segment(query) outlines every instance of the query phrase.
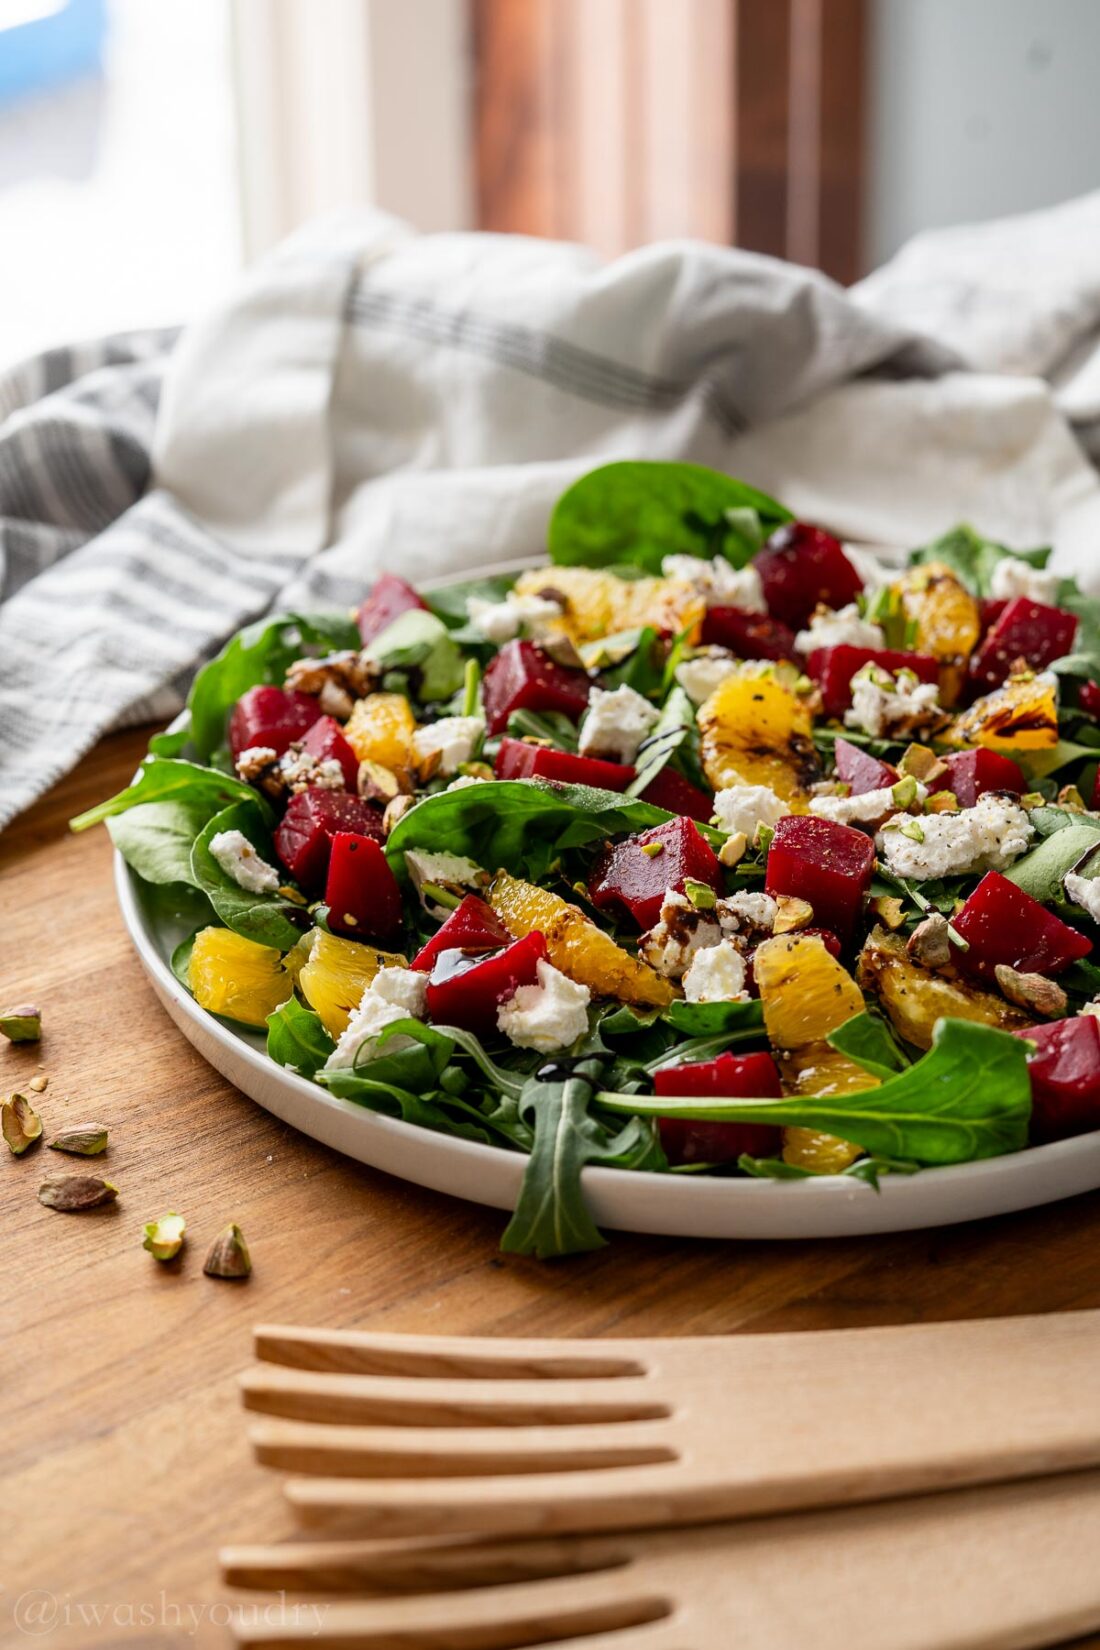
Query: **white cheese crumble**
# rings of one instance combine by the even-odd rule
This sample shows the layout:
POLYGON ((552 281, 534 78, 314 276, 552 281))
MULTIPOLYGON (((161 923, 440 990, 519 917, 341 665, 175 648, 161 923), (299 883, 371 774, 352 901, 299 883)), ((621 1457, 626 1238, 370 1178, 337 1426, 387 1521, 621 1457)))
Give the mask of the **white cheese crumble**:
POLYGON ((974 806, 956 813, 915 817, 901 813, 885 823, 875 840, 889 870, 900 877, 924 880, 991 870, 1004 871, 1027 849, 1034 830, 1023 807, 999 793, 989 792, 979 797, 974 806))
POLYGON ((690 1002, 708 1002, 748 999, 748 993, 745 988, 746 964, 742 953, 730 939, 723 939, 717 944, 701 950, 696 954, 683 978, 683 986, 686 1000, 690 1002))
POLYGON ((1089 879, 1070 871, 1063 879, 1063 885, 1068 899, 1082 909, 1096 922, 1100 922, 1100 880, 1089 879))
POLYGON ((853 602, 840 609, 832 609, 820 604, 811 617, 808 629, 798 632, 794 646, 799 653, 808 654, 818 649, 841 645, 849 645, 883 650, 886 644, 885 634, 881 626, 861 617, 857 605, 853 602))
POLYGON ((731 676, 739 673, 739 662, 730 650, 717 646, 696 649, 692 656, 677 666, 675 670, 676 680, 696 706, 701 705, 731 676))
POLYGON ((665 895, 658 922, 639 939, 638 955, 664 977, 678 979, 685 973, 695 955, 702 949, 716 945, 722 939, 722 929, 714 913, 698 910, 684 894, 670 888, 665 895))
POLYGON ((716 909, 724 936, 745 932, 760 934, 771 934, 779 911, 774 897, 764 893, 740 891, 719 900, 716 909))
POLYGON ((499 602, 492 602, 483 598, 471 597, 467 598, 467 612, 470 620, 486 639, 500 645, 522 634, 534 638, 547 634, 562 616, 563 606, 559 600, 544 595, 528 595, 512 593, 499 602))
POLYGON ((447 853, 436 853, 410 849, 405 852, 405 864, 417 893, 422 894, 424 887, 431 885, 454 891, 475 891, 485 886, 489 879, 487 873, 473 861, 465 857, 447 853))
POLYGON ((737 569, 721 555, 710 560, 695 556, 678 554, 666 556, 661 564, 664 577, 683 580, 691 584, 705 599, 707 606, 730 606, 749 612, 766 613, 767 607, 760 575, 751 564, 742 569, 737 569))
POLYGON ((770 787, 758 785, 735 785, 719 789, 714 798, 714 820, 718 827, 728 833, 743 832, 751 844, 760 825, 772 828, 790 811, 787 805, 770 787))
POLYGON ((1018 597, 1024 597, 1042 604, 1055 605, 1060 581, 1058 574, 1032 567, 1026 562, 1013 556, 1005 556, 995 565, 990 583, 990 594, 993 599, 1009 601, 1018 597))
MULTIPOLYGON (((380 970, 369 983, 326 1065, 326 1069, 350 1068, 372 1057, 387 1026, 406 1018, 422 1019, 426 1006, 427 976, 407 968, 387 967, 380 970)), ((391 1039, 386 1045, 386 1052, 397 1052, 412 1045, 414 1040, 402 1035, 391 1039)))
POLYGON ((613 691, 596 688, 592 690, 580 733, 579 748, 580 754, 614 758, 628 765, 634 762, 640 746, 652 730, 659 717, 659 710, 633 689, 624 684, 613 691))
POLYGON ((878 739, 892 732, 913 732, 924 726, 941 723, 943 719, 939 706, 939 689, 937 683, 923 683, 910 671, 902 670, 893 675, 871 663, 862 667, 852 678, 852 707, 844 714, 845 725, 865 732, 878 739))
POLYGON ((293 794, 297 794, 308 789, 317 788, 338 790, 345 788, 344 772, 339 760, 333 757, 318 758, 301 748, 300 743, 294 742, 279 761, 278 774, 293 794))
POLYGON ((485 777, 481 775, 465 774, 454 779, 444 788, 449 792, 466 788, 486 782, 485 777))
POLYGON ((259 855, 252 843, 238 829, 216 833, 209 841, 209 851, 220 868, 239 886, 249 892, 258 893, 275 892, 283 881, 279 872, 259 855))
POLYGON ((417 728, 412 737, 413 750, 418 762, 424 762, 438 752, 440 757, 438 773, 444 777, 454 774, 462 764, 470 761, 484 734, 485 724, 481 718, 456 716, 444 718, 417 728))
POLYGON ((866 549, 844 542, 842 546, 845 556, 852 565, 863 582, 865 594, 872 595, 876 590, 890 582, 895 573, 878 555, 866 549))
MULTIPOLYGON (((893 786, 887 786, 857 795, 844 797, 825 795, 812 797, 808 809, 813 815, 851 826, 876 825, 895 811, 898 804, 893 786)), ((923 804, 928 794, 927 787, 917 782, 913 798, 914 802, 923 804)))
POLYGON ((515 1046, 547 1053, 570 1046, 588 1030, 587 1006, 590 1000, 588 987, 572 980, 543 958, 537 964, 538 984, 520 986, 512 998, 498 1008, 497 1027, 515 1046))

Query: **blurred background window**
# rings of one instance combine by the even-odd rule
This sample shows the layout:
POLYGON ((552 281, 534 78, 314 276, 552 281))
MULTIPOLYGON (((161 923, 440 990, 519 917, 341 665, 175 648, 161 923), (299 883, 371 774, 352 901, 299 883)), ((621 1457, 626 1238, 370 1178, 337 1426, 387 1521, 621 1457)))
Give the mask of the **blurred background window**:
POLYGON ((320 211, 374 203, 426 229, 478 227, 583 240, 608 255, 666 236, 698 236, 811 263, 844 282, 857 278, 918 230, 1026 210, 1080 194, 1100 183, 1100 103, 1092 85, 1100 51, 1100 5, 1094 0, 0 0, 0 362, 54 342, 131 326, 186 321, 218 296, 235 271, 320 211))

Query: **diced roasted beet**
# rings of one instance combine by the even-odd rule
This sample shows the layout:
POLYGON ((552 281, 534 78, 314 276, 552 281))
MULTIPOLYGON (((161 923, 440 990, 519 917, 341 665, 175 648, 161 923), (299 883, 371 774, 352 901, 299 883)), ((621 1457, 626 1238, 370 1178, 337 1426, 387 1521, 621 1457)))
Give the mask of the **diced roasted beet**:
POLYGON ((1095 718, 1100 718, 1100 683, 1090 680, 1083 680, 1079 682, 1078 695, 1078 707, 1087 714, 1095 718))
POLYGON ((471 955, 501 950, 511 944, 511 936, 488 904, 475 894, 467 894, 435 933, 423 946, 412 961, 411 968, 423 972, 429 972, 440 953, 447 950, 458 950, 471 955))
POLYGON ((733 607, 715 606, 707 610, 702 626, 701 639, 703 643, 727 647, 741 659, 786 660, 795 658, 795 634, 788 626, 770 616, 733 607))
POLYGON ((1092 793, 1090 801, 1090 808, 1094 811, 1100 810, 1100 767, 1098 767, 1096 775, 1093 782, 1092 793))
POLYGON ((496 1032, 497 1007, 512 998, 520 987, 537 983, 537 963, 547 956, 546 940, 541 932, 534 931, 501 950, 481 957, 468 955, 463 949, 443 950, 436 957, 429 975, 427 990, 428 1011, 433 1022, 443 1025, 453 1025, 485 1038, 496 1032))
POLYGON ((561 712, 576 722, 586 709, 591 683, 583 671, 560 666, 532 642, 518 639, 504 644, 486 670, 482 685, 482 700, 490 736, 502 732, 512 712, 520 709, 561 712))
MULTIPOLYGON (((770 1053, 756 1053, 738 1056, 727 1052, 711 1060, 658 1069, 653 1078, 657 1097, 746 1098, 782 1098, 782 1090, 778 1070, 770 1053)), ((662 1145, 670 1164, 719 1163, 734 1161, 743 1154, 759 1157, 774 1156, 780 1148, 781 1131, 767 1125, 701 1121, 682 1118, 660 1118, 658 1125, 662 1145)))
POLYGON ((703 823, 708 823, 714 812, 713 797, 695 786, 676 770, 667 766, 660 770, 642 793, 641 799, 674 814, 685 816, 703 823))
POLYGON ((980 634, 983 638, 1000 617, 1008 605, 1008 599, 980 598, 978 603, 979 611, 980 634))
POLYGON ((787 895, 800 898, 811 904, 816 925, 835 933, 844 942, 851 938, 874 867, 874 844, 868 834, 842 824, 810 816, 785 816, 779 820, 769 849, 766 872, 766 892, 773 896, 787 895))
POLYGON ((515 779, 537 777, 573 784, 581 784, 620 792, 624 791, 635 776, 635 769, 631 766, 566 752, 516 739, 505 737, 501 741, 495 764, 495 774, 500 779, 515 779))
POLYGON ((1032 1095, 1031 1140, 1039 1144, 1100 1128, 1100 1023, 1092 1014, 1081 1015, 1023 1029, 1015 1034, 1037 1044, 1036 1052, 1027 1058, 1032 1095))
POLYGON ((359 761, 352 748, 344 736, 340 725, 333 717, 325 715, 318 719, 309 730, 302 743, 304 751, 319 761, 334 759, 340 764, 346 789, 351 792, 356 792, 359 765, 359 761))
POLYGON ((863 581, 837 539, 823 530, 805 523, 795 522, 780 526, 756 557, 753 564, 760 575, 768 608, 772 616, 796 631, 803 627, 818 604, 838 609, 853 601, 863 587, 863 581))
POLYGON ((840 719, 852 703, 851 679, 868 662, 892 673, 904 669, 910 670, 923 682, 934 683, 938 681, 938 666, 936 660, 925 655, 889 649, 874 649, 843 644, 812 651, 807 660, 807 671, 820 685, 825 715, 840 719))
POLYGON ((953 753, 944 757, 949 772, 933 785, 932 790, 952 792, 962 808, 972 807, 981 795, 989 791, 1010 791, 1021 795, 1026 787, 1025 777, 1018 765, 1008 756, 984 747, 972 750, 953 753))
POLYGON ((878 759, 844 739, 837 738, 834 748, 836 778, 849 786, 851 795, 861 795, 898 783, 898 772, 893 766, 878 759))
POLYGON ((992 978, 996 964, 1006 964, 1020 971, 1054 975, 1088 954, 1093 949, 1090 941, 999 872, 989 871, 951 922, 969 949, 953 951, 956 963, 964 972, 987 979, 992 978))
POLYGON ((254 747, 269 747, 281 756, 295 740, 302 739, 321 715, 320 705, 315 697, 296 692, 290 692, 273 685, 257 685, 248 690, 237 702, 230 717, 228 729, 228 745, 234 760, 245 750, 254 747))
POLYGON ((334 932, 350 938, 389 941, 399 932, 402 922, 402 905, 400 889, 377 838, 352 832, 338 832, 333 836, 324 893, 325 902, 328 907, 328 926, 334 932))
POLYGON ((597 908, 624 907, 644 930, 658 922, 661 908, 667 889, 682 891, 686 879, 698 881, 721 893, 725 882, 719 861, 691 818, 679 817, 604 850, 593 869, 588 884, 590 897, 597 908))
POLYGON ((275 834, 275 845, 280 859, 301 886, 309 893, 319 892, 325 880, 333 838, 340 832, 350 832, 384 841, 381 814, 361 798, 345 791, 311 788, 293 797, 275 834))
POLYGON ((425 609, 426 605, 412 586, 395 574, 384 573, 377 579, 369 595, 358 610, 357 621, 361 638, 364 646, 379 635, 403 613, 410 610, 425 609))
POLYGON ((986 634, 971 662, 970 677, 977 693, 985 693, 1005 681, 1014 662, 1020 658, 1036 670, 1044 669, 1055 660, 1071 652, 1078 623, 1076 616, 1062 609, 1037 602, 1025 597, 1017 597, 1009 602, 986 634))

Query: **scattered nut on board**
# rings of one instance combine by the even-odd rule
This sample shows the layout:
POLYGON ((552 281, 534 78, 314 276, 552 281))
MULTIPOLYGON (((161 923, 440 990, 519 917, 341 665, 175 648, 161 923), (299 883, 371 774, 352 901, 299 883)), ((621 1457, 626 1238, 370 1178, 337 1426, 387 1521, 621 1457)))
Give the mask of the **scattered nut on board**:
POLYGON ((118 1196, 118 1188, 113 1183, 98 1176, 78 1174, 66 1176, 50 1176, 41 1185, 38 1192, 38 1199, 45 1207, 62 1212, 82 1212, 115 1202, 118 1196))
POLYGON ((81 1124, 73 1125, 60 1131, 48 1144, 51 1149, 75 1155, 88 1156, 98 1155, 106 1150, 108 1143, 108 1130, 106 1125, 94 1122, 87 1122, 81 1124))
POLYGON ((179 1254, 184 1242, 186 1227, 185 1219, 177 1213, 171 1211, 157 1219, 145 1224, 143 1247, 159 1261, 166 1262, 172 1260, 179 1254))
POLYGON ((232 1222, 215 1239, 207 1255, 203 1269, 205 1274, 212 1277, 226 1279, 244 1279, 251 1273, 251 1260, 247 1244, 239 1226, 232 1222))
POLYGON ((0 1131, 12 1154, 18 1157, 41 1138, 43 1127, 41 1119, 27 1098, 22 1093, 13 1093, 0 1104, 0 1131))

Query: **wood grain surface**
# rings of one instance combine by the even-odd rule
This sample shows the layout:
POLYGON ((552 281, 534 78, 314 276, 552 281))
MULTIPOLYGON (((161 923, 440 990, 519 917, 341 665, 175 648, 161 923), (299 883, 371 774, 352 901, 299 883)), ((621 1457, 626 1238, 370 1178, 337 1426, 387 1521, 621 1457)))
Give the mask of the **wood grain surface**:
POLYGON ((46 1027, 39 1049, 0 1048, 0 1093, 24 1084, 41 1065, 51 1080, 39 1103, 48 1131, 92 1117, 112 1128, 105 1170, 121 1189, 117 1206, 78 1216, 48 1211, 35 1198, 42 1175, 68 1162, 42 1147, 0 1162, 2 1440, 0 1444, 0 1644, 226 1646, 229 1596, 216 1580, 217 1545, 271 1540, 291 1530, 276 1476, 252 1465, 235 1380, 250 1358, 250 1326, 259 1320, 456 1334, 545 1335, 713 1334, 948 1319, 1100 1305, 1100 1194, 980 1225, 926 1233, 820 1243, 722 1245, 616 1235, 601 1253, 553 1265, 499 1255, 500 1215, 390 1180, 299 1137, 228 1086, 191 1049, 160 1009, 131 952, 114 904, 107 833, 70 836, 67 818, 126 783, 145 744, 141 731, 111 737, 41 805, 0 836, 0 897, 4 919, 0 998, 38 998, 46 1027), (207 1243, 229 1219, 241 1223, 253 1251, 254 1275, 244 1284, 207 1280, 200 1270, 207 1243), (190 1242, 179 1262, 160 1266, 140 1247, 143 1222, 171 1208, 186 1215, 190 1242))

